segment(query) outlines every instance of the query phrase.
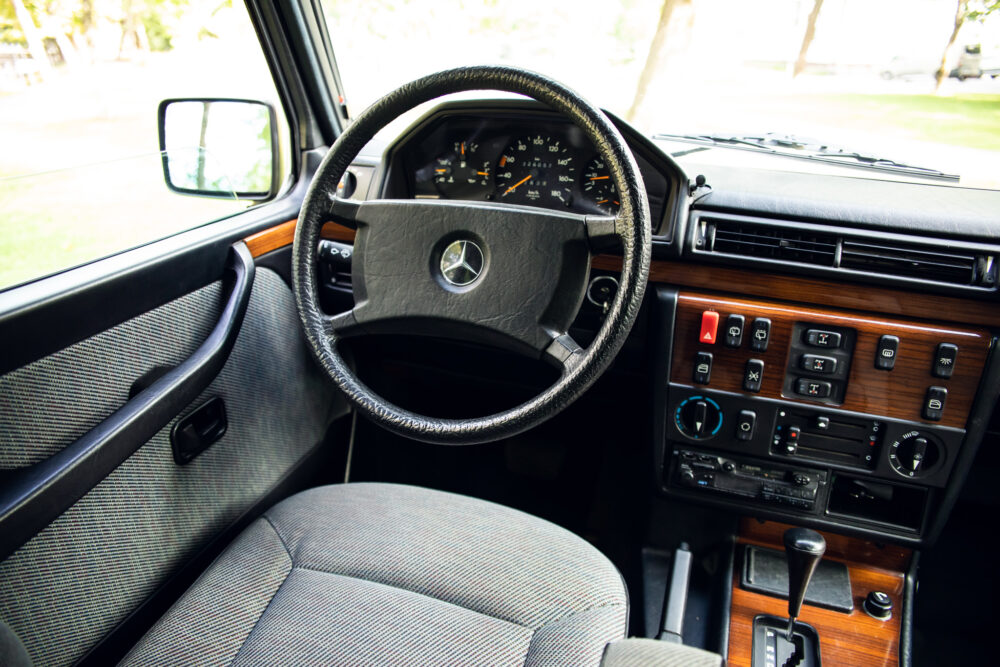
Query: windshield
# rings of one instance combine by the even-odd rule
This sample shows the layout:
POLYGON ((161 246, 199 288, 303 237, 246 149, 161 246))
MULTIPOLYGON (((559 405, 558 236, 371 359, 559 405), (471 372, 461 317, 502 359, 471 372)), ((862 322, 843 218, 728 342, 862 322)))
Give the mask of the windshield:
MULTIPOLYGON (((516 65, 538 71, 572 86, 591 101, 619 115, 647 133, 737 136, 791 135, 835 148, 961 176, 956 185, 1000 190, 1000 3, 987 0, 736 0, 486 0, 478 2, 455 0, 322 0, 351 112, 356 113, 401 83, 441 69, 483 63, 516 65)), ((858 176, 903 179, 904 175, 861 171, 858 176)), ((715 148, 699 153, 696 159, 723 158, 715 148)), ((782 169, 797 168, 790 160, 782 169)))

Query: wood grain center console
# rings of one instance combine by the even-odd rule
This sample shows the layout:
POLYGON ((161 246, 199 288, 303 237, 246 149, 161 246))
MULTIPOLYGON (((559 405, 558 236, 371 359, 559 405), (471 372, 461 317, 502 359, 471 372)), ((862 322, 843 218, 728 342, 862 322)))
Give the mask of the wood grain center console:
MULTIPOLYGON (((807 601, 798 620, 812 626, 817 632, 823 664, 859 667, 897 665, 904 592, 905 573, 911 557, 910 549, 889 545, 883 545, 824 532, 828 550, 823 559, 845 564, 849 573, 853 609, 848 613, 814 606, 807 601), (885 621, 874 618, 863 610, 863 602, 869 593, 878 591, 889 595, 894 610, 892 616, 885 621)), ((733 580, 727 665, 750 667, 752 654, 752 632, 754 618, 763 614, 781 617, 787 617, 787 600, 747 590, 740 586, 741 555, 749 544, 781 551, 783 534, 789 524, 742 519, 737 547, 737 564, 733 580)))

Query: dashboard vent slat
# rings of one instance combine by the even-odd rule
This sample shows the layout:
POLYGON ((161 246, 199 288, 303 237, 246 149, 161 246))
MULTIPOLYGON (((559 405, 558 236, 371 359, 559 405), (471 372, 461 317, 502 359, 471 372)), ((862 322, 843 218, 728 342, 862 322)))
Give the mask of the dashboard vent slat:
POLYGON ((952 242, 927 238, 910 240, 857 233, 834 229, 829 232, 814 224, 785 221, 779 222, 713 215, 701 217, 695 244, 702 251, 731 257, 736 261, 753 263, 762 261, 823 267, 835 271, 847 271, 910 281, 914 279, 955 286, 996 289, 1000 279, 999 253, 993 253, 986 249, 957 247, 952 242))
POLYGON ((727 220, 712 220, 713 230, 711 251, 740 256, 747 256, 828 266, 834 266, 837 253, 837 236, 779 227, 770 227, 727 220))
POLYGON ((938 251, 927 246, 917 246, 906 244, 888 244, 880 242, 868 242, 844 239, 841 267, 849 269, 874 272, 903 277, 909 277, 961 285, 977 285, 977 268, 980 259, 972 252, 964 253, 947 250, 938 251))

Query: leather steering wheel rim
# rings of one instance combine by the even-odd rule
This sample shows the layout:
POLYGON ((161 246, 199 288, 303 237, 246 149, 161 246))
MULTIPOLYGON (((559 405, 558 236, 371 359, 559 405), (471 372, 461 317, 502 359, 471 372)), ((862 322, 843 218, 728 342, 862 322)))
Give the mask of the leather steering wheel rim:
MULTIPOLYGON (((647 284, 651 250, 650 217, 647 195, 635 160, 619 132, 605 115, 568 87, 534 72, 503 66, 472 66, 443 71, 408 83, 372 104, 340 135, 321 163, 306 194, 296 228, 293 249, 293 290, 308 344, 325 373, 363 415, 394 433, 424 442, 454 445, 483 443, 512 436, 532 428, 564 409, 584 392, 613 361, 636 320, 647 284), (621 197, 620 212, 613 218, 586 220, 586 238, 591 239, 590 253, 610 237, 620 238, 623 260, 619 289, 593 342, 586 349, 578 348, 564 331, 553 341, 563 368, 557 381, 537 396, 504 412, 471 419, 442 419, 420 415, 394 405, 369 389, 348 365, 337 348, 341 337, 319 305, 316 264, 321 228, 325 222, 340 219, 336 212, 350 203, 335 198, 338 183, 356 155, 383 127, 406 111, 444 95, 474 90, 493 90, 521 94, 537 100, 568 117, 587 136, 604 160, 621 197)), ((517 214, 520 207, 507 207, 502 209, 517 214)))

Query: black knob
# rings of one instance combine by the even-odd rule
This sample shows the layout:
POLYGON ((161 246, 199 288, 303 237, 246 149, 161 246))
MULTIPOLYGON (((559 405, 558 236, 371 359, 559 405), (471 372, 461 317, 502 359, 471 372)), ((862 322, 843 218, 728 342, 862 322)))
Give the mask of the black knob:
POLYGON ((694 396, 686 399, 678 406, 675 417, 676 423, 680 431, 689 437, 699 440, 712 438, 719 432, 723 418, 721 408, 718 403, 710 398, 702 396, 694 396))
POLYGON ((863 605, 866 612, 871 616, 880 620, 887 620, 891 618, 893 605, 890 596, 884 592, 880 591, 871 591, 867 596, 863 605))
POLYGON ((789 590, 788 602, 789 616, 793 619, 799 615, 809 582, 825 551, 826 545, 823 536, 816 531, 804 528, 791 528, 784 533, 784 543, 788 566, 789 590))

